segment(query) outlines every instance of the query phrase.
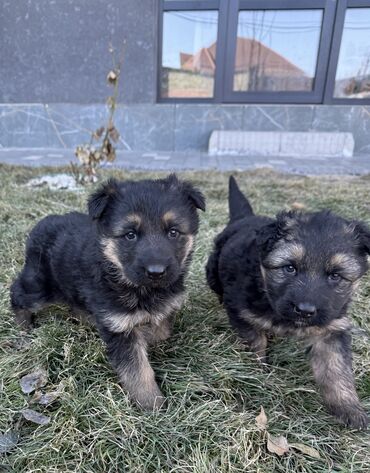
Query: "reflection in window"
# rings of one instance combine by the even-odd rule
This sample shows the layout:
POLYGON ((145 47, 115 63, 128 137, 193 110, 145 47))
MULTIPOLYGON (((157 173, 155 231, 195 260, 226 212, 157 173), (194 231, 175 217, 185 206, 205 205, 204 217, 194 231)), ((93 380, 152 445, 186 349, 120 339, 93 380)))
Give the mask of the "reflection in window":
POLYGON ((370 8, 349 8, 346 12, 343 32, 336 75, 335 83, 334 96, 341 98, 370 98, 370 8))
POLYGON ((199 97, 213 97, 215 68, 218 11, 172 11, 163 13, 163 39, 161 85, 161 97, 199 97))
POLYGON ((263 11, 251 10, 239 12, 234 77, 234 91, 313 91, 323 14, 321 10, 315 10, 269 10, 263 11))

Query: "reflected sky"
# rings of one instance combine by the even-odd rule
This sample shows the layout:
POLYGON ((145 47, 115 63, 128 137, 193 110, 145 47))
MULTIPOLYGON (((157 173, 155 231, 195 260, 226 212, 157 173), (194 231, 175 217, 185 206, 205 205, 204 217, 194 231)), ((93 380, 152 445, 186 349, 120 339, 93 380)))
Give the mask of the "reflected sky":
POLYGON ((217 40, 218 15, 218 11, 175 11, 173 12, 165 12, 163 19, 163 42, 162 63, 164 67, 176 68, 180 68, 180 52, 190 54, 194 54, 204 47, 208 47, 217 40))
POLYGON ((370 8, 349 8, 346 12, 344 27, 340 51, 336 76, 336 80, 353 77, 358 75, 366 74, 370 74, 370 8))
MULTIPOLYGON (((264 11, 243 11, 239 12, 238 36, 257 39, 273 49, 301 69, 308 75, 313 77, 315 71, 322 19, 322 10, 268 10, 264 11), (302 48, 302 44, 306 44, 308 48, 302 48)), ((175 11, 164 13, 163 26, 163 63, 164 67, 180 68, 180 57, 179 52, 193 54, 203 47, 211 45, 217 39, 217 21, 218 15, 216 11, 175 11)))
POLYGON ((305 72, 308 77, 313 77, 315 73, 322 20, 322 10, 278 10, 252 11, 242 11, 239 13, 238 36, 246 38, 255 39, 276 52, 305 72))

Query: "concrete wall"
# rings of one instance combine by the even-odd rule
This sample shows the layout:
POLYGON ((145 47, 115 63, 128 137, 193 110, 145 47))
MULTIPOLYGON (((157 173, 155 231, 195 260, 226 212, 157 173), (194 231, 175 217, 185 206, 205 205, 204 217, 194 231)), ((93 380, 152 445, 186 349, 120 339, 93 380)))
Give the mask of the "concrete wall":
POLYGON ((112 64, 107 45, 111 42, 120 53, 124 40, 126 45, 120 96, 115 121, 122 137, 119 147, 141 151, 181 151, 206 150, 211 131, 223 129, 231 130, 348 131, 354 133, 356 153, 370 153, 370 106, 262 105, 162 104, 156 104, 157 18, 158 0, 1 0, 0 8, 0 147, 58 147, 71 148, 90 140, 90 132, 103 125, 108 114, 104 102, 112 90, 106 83, 106 75, 112 64))
MULTIPOLYGON (((296 131, 341 131, 352 132, 355 138, 355 153, 370 153, 370 106, 283 105, 233 105, 177 104, 134 104, 119 106, 116 113, 115 123, 122 136, 119 148, 143 151, 206 151, 210 134, 214 130, 230 130, 273 131, 277 130, 296 131)), ((105 122, 107 115, 106 107, 102 105, 52 104, 47 105, 0 105, 0 147, 58 147, 70 148, 89 141, 90 137, 89 130, 95 130, 105 122)))
POLYGON ((105 80, 112 63, 108 48, 110 42, 121 53, 124 40, 126 40, 124 63, 124 79, 121 85, 122 90, 120 100, 126 103, 153 103, 155 99, 155 85, 157 22, 157 0, 0 0, 0 103, 104 103, 110 91, 105 80))

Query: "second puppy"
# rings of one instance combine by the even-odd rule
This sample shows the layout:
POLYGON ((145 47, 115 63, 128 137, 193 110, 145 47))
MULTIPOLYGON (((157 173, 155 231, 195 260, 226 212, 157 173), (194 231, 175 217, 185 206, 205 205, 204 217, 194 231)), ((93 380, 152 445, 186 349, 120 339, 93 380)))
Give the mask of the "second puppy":
POLYGON ((255 215, 248 201, 240 191, 233 177, 230 177, 229 189, 230 223, 216 239, 214 251, 207 264, 207 277, 210 287, 216 292, 226 308, 231 324, 251 349, 264 359, 267 345, 267 332, 281 336, 293 336, 305 339, 314 376, 329 411, 345 424, 360 429, 366 428, 369 421, 356 393, 352 371, 350 322, 346 314, 352 294, 368 267, 367 257, 370 252, 370 231, 363 223, 354 221, 350 222, 327 211, 314 213, 282 212, 274 219, 255 215))
POLYGON ((165 179, 121 182, 111 179, 91 196, 88 203, 88 215, 75 212, 65 215, 52 215, 39 222, 30 234, 26 247, 25 266, 11 287, 11 302, 18 322, 24 326, 32 325, 33 314, 48 304, 61 302, 88 313, 107 346, 109 360, 117 372, 120 381, 131 397, 144 408, 160 407, 164 400, 147 357, 147 344, 166 339, 170 335, 172 314, 181 307, 184 294, 184 280, 191 258, 194 239, 198 229, 197 209, 205 210, 204 196, 188 182, 179 181, 174 174, 165 179))

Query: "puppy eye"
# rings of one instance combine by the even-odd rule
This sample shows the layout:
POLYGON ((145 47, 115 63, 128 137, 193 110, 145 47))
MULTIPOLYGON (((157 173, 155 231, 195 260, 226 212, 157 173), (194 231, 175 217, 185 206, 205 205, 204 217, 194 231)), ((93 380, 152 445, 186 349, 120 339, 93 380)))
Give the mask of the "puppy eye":
POLYGON ((174 239, 178 237, 179 233, 179 231, 175 229, 170 229, 168 233, 168 237, 171 239, 174 239))
POLYGON ((296 268, 292 265, 287 265, 283 267, 283 270, 287 273, 291 274, 295 274, 296 272, 296 268))
POLYGON ((131 231, 125 234, 125 238, 130 241, 133 241, 137 239, 137 234, 133 231, 131 231))
POLYGON ((343 278, 341 276, 339 273, 333 272, 328 275, 329 280, 334 281, 338 281, 343 278))

